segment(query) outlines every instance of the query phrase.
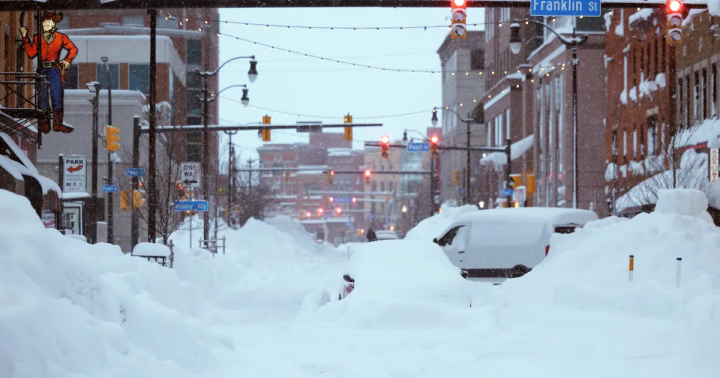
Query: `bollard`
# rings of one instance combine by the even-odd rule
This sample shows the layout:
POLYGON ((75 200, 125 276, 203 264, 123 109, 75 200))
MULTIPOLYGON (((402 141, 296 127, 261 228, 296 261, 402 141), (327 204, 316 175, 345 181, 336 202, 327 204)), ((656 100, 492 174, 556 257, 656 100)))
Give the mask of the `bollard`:
POLYGON ((677 263, 676 282, 676 287, 678 287, 680 286, 681 274, 681 268, 682 258, 677 257, 677 263))
POLYGON ((172 240, 170 240, 169 244, 170 254, 169 258, 170 262, 170 267, 172 270, 174 263, 174 245, 172 240))
POLYGON ((632 281, 633 281, 634 262, 634 255, 630 255, 629 258, 629 280, 632 281))

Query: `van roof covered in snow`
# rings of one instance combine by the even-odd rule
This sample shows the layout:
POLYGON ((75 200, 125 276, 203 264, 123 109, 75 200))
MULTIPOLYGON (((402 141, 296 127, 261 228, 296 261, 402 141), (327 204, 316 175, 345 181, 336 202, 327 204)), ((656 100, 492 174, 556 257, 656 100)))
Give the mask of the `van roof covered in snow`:
POLYGON ((521 219, 525 221, 550 222, 554 225, 568 225, 572 224, 583 225, 588 222, 593 221, 598 219, 597 213, 589 210, 561 208, 533 207, 525 208, 502 208, 498 209, 484 210, 468 213, 458 217, 453 223, 457 223, 479 221, 508 221, 521 219))

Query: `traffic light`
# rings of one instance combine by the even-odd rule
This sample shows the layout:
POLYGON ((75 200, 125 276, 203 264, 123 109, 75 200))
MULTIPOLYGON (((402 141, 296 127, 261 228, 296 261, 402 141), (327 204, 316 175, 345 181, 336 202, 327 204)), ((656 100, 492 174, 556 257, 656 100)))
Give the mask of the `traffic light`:
POLYGON ((134 191, 133 194, 133 207, 137 209, 142 207, 145 201, 145 200, 142 193, 138 191, 134 191))
POLYGON ((111 126, 106 126, 106 149, 111 152, 113 152, 120 148, 120 144, 116 143, 120 141, 119 133, 119 129, 115 127, 111 126))
POLYGON ((370 184, 371 172, 370 170, 365 170, 364 174, 365 178, 365 180, 366 184, 370 184))
MULTIPOLYGON (((344 129, 344 141, 353 141, 353 130, 351 126, 346 126, 344 129)), ((352 124, 353 120, 353 117, 349 114, 345 116, 344 117, 344 124, 352 124)))
POLYGON ((321 208, 319 208, 318 207, 317 212, 318 217, 322 217, 322 216, 324 212, 325 211, 321 208))
POLYGON ((431 156, 433 159, 439 157, 439 147, 438 145, 439 141, 439 137, 436 135, 434 135, 430 137, 430 144, 431 156))
POLYGON ((271 129, 268 129, 266 128, 261 130, 262 136, 262 140, 263 142, 267 142, 271 141, 271 129))
POLYGON ((385 135, 381 137, 381 142, 380 142, 382 150, 382 156, 383 158, 387 158, 389 157, 389 153, 388 152, 390 147, 389 146, 390 140, 389 136, 385 135))
POLYGON ((522 185, 522 174, 511 174, 510 177, 511 183, 509 183, 512 188, 515 189, 520 186, 522 185))
POLYGON ((685 14, 684 13, 685 8, 681 0, 668 0, 666 4, 667 12, 667 40, 669 44, 678 44, 682 43, 682 22, 685 14))
POLYGON ((266 115, 262 117, 262 124, 265 125, 270 125, 271 123, 271 117, 267 115, 266 115))
POLYGON ((327 172, 327 179, 330 184, 333 184, 334 180, 334 170, 331 170, 327 172))
POLYGON ((183 200, 185 197, 185 191, 182 186, 182 183, 177 183, 177 188, 178 190, 177 195, 180 200, 183 200))
POLYGON ((466 19, 467 15, 467 11, 466 9, 467 5, 466 0, 452 0, 451 21, 451 37, 454 39, 462 39, 466 38, 467 32, 466 19))
POLYGON ((290 181, 290 175, 291 175, 290 171, 285 171, 285 181, 290 181))
POLYGON ((338 216, 342 214, 342 209, 341 207, 337 207, 335 211, 338 216))
POLYGON ((452 182, 454 186, 458 186, 459 184, 459 171, 457 170, 453 170, 452 173, 452 182))
POLYGON ((129 194, 130 190, 125 190, 120 193, 120 206, 121 210, 126 211, 130 211, 129 194))
POLYGON ((357 198, 356 197, 352 197, 352 203, 356 203, 357 202, 357 198))

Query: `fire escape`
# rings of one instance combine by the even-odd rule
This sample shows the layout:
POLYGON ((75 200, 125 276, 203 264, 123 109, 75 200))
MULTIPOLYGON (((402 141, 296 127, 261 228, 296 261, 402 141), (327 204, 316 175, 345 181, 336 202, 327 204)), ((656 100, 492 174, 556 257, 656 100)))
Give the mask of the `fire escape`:
POLYGON ((32 125, 36 128, 35 133, 38 148, 42 148, 42 134, 40 130, 40 126, 44 120, 50 120, 52 116, 52 108, 48 105, 44 111, 40 105, 40 97, 41 89, 45 91, 46 98, 50 101, 49 84, 43 76, 34 72, 0 72, 0 110, 13 119, 7 123, 0 122, 0 130, 11 137, 21 133, 27 137, 31 137, 32 133, 29 129, 32 125))

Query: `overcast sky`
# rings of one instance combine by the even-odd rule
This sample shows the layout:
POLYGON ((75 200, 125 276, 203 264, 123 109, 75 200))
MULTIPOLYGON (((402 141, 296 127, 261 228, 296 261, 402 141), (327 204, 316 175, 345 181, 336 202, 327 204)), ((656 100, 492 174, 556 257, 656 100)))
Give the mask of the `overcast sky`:
MULTIPOLYGON (((334 123, 342 123, 342 116, 350 112, 355 118, 415 112, 441 105, 441 75, 382 72, 317 60, 220 36, 220 63, 239 55, 255 55, 258 62, 259 78, 250 85, 250 106, 246 107, 220 100, 220 123, 260 122, 265 112, 253 109, 252 105, 297 113, 337 117, 334 123)), ((220 32, 279 47, 330 58, 389 68, 440 70, 440 61, 436 51, 448 33, 448 28, 422 30, 340 31, 298 29, 222 24, 220 32)), ((330 9, 322 8, 306 9, 259 8, 255 9, 224 9, 220 11, 220 20, 267 24, 314 26, 416 26, 449 25, 450 9, 432 8, 428 9, 342 8, 330 9)), ((355 148, 362 148, 362 140, 378 141, 384 133, 394 139, 401 138, 404 129, 423 130, 430 125, 430 112, 407 117, 364 120, 354 122, 382 122, 383 128, 354 128, 355 148)), ((220 89, 231 85, 247 83, 248 61, 239 60, 224 67, 220 74, 220 89)), ((255 132, 242 132, 232 139, 242 147, 243 158, 247 158, 262 143, 255 132)), ((289 143, 306 141, 308 136, 289 131, 273 131, 272 143, 289 143)), ((308 122, 308 118, 270 113, 272 124, 293 124, 300 119, 308 122)), ((483 22, 483 9, 471 8, 468 12, 468 23, 483 22)), ((238 100, 242 97, 242 89, 229 89, 221 96, 238 100)), ((333 123, 332 118, 325 118, 324 124, 333 123)))

